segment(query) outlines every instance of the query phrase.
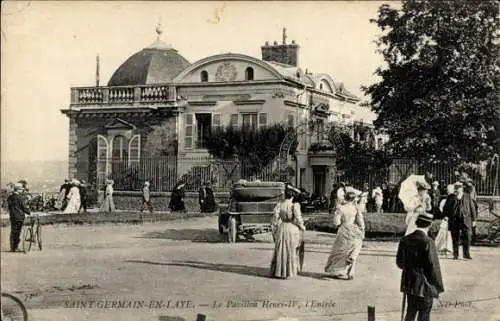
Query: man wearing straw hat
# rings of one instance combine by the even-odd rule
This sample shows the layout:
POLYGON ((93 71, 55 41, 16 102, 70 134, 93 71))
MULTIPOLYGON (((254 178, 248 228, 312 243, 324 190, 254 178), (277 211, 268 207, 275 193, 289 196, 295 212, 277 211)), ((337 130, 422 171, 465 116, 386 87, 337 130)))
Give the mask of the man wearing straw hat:
POLYGON ((10 218, 11 228, 10 240, 11 252, 16 252, 20 241, 20 236, 23 224, 25 219, 25 215, 31 215, 30 210, 26 203, 26 201, 21 194, 23 190, 23 185, 20 183, 16 183, 14 186, 14 190, 12 194, 7 199, 9 214, 10 218))
POLYGON ((440 293, 444 291, 444 289, 438 256, 434 242, 427 234, 428 227, 432 224, 433 215, 423 212, 418 215, 416 222, 416 230, 410 234, 403 237, 399 244, 396 261, 397 266, 402 269, 401 286, 401 292, 403 292, 402 320, 407 321, 414 321, 418 313, 418 321, 429 321, 434 298, 438 298, 440 293), (405 318, 403 319, 406 301, 408 305, 405 318))

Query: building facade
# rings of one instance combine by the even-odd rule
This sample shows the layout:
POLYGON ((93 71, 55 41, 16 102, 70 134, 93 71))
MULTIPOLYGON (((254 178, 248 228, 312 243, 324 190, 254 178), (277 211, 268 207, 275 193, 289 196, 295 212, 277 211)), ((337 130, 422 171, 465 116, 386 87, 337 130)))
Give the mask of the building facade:
POLYGON ((163 142, 167 147, 167 154, 173 158, 192 159, 208 156, 208 151, 203 144, 204 138, 211 129, 230 125, 235 127, 248 126, 257 129, 276 123, 283 123, 297 129, 298 150, 294 158, 288 160, 288 165, 293 169, 294 183, 316 193, 325 195, 329 193, 330 183, 335 174, 335 154, 331 151, 312 151, 311 146, 325 141, 325 128, 332 123, 353 125, 357 114, 365 108, 358 105, 360 99, 349 92, 339 81, 324 73, 312 73, 299 67, 300 46, 294 42, 287 44, 284 30, 282 43, 266 44, 261 47, 262 55, 261 59, 242 54, 229 53, 215 55, 190 63, 171 46, 162 42, 159 37, 156 42, 133 55, 118 68, 106 86, 98 86, 71 88, 71 102, 68 109, 61 111, 69 117, 70 124, 69 147, 69 177, 76 177, 100 184, 115 170, 113 161, 117 159, 132 165, 155 155, 152 151, 158 143, 150 138, 163 128, 169 133, 163 142))

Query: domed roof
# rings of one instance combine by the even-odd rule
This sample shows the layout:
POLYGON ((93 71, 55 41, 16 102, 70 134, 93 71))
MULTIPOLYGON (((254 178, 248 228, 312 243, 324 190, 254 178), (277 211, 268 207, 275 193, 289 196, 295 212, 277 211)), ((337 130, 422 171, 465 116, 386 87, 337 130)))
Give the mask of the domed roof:
POLYGON ((182 71, 190 65, 189 61, 182 56, 170 45, 164 43, 158 38, 156 42, 133 55, 129 58, 116 70, 108 83, 108 86, 119 86, 140 85, 161 83, 165 83, 170 81, 182 71))

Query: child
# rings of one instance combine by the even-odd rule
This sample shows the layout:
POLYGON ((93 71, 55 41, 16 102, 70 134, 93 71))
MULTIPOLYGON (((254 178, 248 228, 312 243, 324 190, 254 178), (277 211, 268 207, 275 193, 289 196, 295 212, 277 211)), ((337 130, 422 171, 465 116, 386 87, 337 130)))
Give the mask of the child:
POLYGON ((151 212, 149 213, 153 213, 153 210, 150 197, 150 191, 149 187, 150 185, 149 181, 145 181, 144 183, 143 192, 143 201, 141 210, 141 214, 146 208, 151 212))

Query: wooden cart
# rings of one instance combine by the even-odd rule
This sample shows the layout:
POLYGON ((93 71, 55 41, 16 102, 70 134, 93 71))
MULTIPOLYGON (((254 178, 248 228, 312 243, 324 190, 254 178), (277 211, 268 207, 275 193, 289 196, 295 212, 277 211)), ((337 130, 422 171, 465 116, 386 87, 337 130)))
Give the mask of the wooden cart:
POLYGON ((274 209, 278 201, 284 199, 285 184, 280 182, 257 182, 238 181, 232 188, 230 201, 227 207, 220 209, 219 220, 219 233, 227 233, 227 240, 231 243, 236 242, 239 236, 243 236, 248 239, 253 235, 272 231, 270 224, 274 209))

